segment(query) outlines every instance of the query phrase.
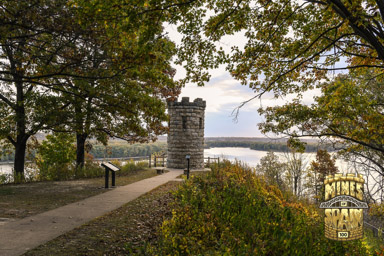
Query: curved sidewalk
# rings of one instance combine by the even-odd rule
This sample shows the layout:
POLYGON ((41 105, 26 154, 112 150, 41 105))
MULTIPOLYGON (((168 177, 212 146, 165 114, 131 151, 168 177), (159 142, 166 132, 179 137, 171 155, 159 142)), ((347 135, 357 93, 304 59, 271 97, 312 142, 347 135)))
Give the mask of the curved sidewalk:
POLYGON ((170 170, 169 172, 124 186, 116 188, 110 191, 52 210, 33 216, 19 220, 6 223, 0 227, 0 256, 7 256, 20 255, 77 227, 95 218, 103 215, 135 199, 161 185, 173 180, 178 176, 182 174, 183 170, 170 170))

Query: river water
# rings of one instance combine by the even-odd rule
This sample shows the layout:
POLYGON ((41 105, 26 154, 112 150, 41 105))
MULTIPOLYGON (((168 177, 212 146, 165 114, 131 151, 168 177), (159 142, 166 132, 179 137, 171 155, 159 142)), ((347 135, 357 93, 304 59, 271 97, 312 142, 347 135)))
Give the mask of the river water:
MULTIPOLYGON (((259 163, 261 158, 267 155, 268 151, 253 150, 249 148, 231 147, 222 147, 218 148, 212 148, 204 150, 205 157, 218 157, 227 159, 232 161, 237 160, 242 161, 240 162, 247 163, 251 167, 255 167, 259 163)), ((303 153, 303 161, 309 166, 311 162, 316 159, 316 153, 303 153)), ((336 165, 340 172, 347 172, 348 169, 348 165, 344 160, 336 160, 336 165)), ((287 156, 285 153, 279 152, 275 152, 281 162, 286 162, 287 156)))
POLYGON ((0 164, 0 174, 7 174, 12 173, 12 171, 13 165, 7 164, 0 164))

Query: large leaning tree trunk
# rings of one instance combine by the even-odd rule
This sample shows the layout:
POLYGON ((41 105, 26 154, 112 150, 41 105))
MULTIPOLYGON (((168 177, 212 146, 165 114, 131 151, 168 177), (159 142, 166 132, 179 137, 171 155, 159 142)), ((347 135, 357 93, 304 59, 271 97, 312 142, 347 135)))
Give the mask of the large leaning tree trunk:
POLYGON ((15 178, 15 182, 18 182, 24 180, 24 173, 25 157, 26 153, 27 141, 29 137, 28 135, 20 135, 17 140, 14 146, 15 146, 15 151, 14 166, 15 178))
POLYGON ((76 129, 75 128, 76 136, 76 169, 77 171, 85 166, 85 151, 86 141, 90 134, 91 122, 92 109, 91 107, 93 98, 85 94, 83 94, 81 98, 77 97, 73 98, 73 101, 77 103, 74 106, 75 123, 76 129))
POLYGON ((77 141, 76 150, 76 169, 81 168, 83 168, 85 163, 85 143, 88 136, 88 134, 84 133, 77 133, 76 136, 76 143, 77 141))
MULTIPOLYGON (((24 174, 25 156, 27 144, 27 141, 30 136, 26 132, 26 115, 25 111, 24 100, 23 83, 19 77, 16 70, 14 68, 14 77, 16 81, 15 86, 16 84, 16 104, 15 108, 16 116, 16 141, 12 142, 15 148, 14 170, 15 172, 15 181, 20 181, 24 180, 24 174)), ((17 63, 10 64, 15 67, 17 63)))

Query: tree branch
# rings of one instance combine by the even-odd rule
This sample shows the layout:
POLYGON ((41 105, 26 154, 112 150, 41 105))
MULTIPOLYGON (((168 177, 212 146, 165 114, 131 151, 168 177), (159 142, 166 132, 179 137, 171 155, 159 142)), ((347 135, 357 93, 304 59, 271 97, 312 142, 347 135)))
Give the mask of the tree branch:
POLYGON ((15 110, 16 109, 16 105, 10 101, 10 100, 0 93, 0 99, 3 101, 9 106, 13 109, 15 110))
POLYGON ((344 4, 339 0, 329 0, 332 4, 331 6, 334 11, 339 14, 342 18, 347 19, 350 23, 351 28, 355 31, 355 33, 371 44, 375 49, 376 50, 378 55, 381 60, 384 60, 384 48, 380 41, 368 30, 372 30, 372 26, 369 24, 365 26, 359 24, 359 19, 358 17, 354 17, 348 10, 344 4))

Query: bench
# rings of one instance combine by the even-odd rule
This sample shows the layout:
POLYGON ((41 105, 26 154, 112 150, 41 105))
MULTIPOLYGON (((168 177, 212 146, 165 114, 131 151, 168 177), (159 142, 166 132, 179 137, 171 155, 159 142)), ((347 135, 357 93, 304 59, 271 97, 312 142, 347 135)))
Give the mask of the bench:
POLYGON ((115 187, 115 175, 116 171, 117 171, 121 170, 116 166, 109 162, 107 163, 102 163, 101 166, 105 168, 105 188, 109 188, 109 173, 111 170, 112 174, 112 187, 115 187))
POLYGON ((165 167, 155 167, 155 169, 157 172, 157 174, 161 174, 164 173, 165 167))

